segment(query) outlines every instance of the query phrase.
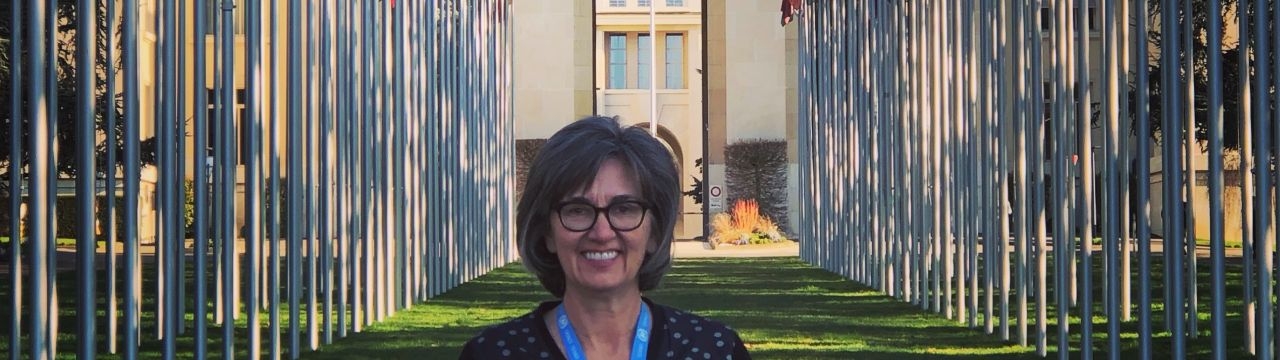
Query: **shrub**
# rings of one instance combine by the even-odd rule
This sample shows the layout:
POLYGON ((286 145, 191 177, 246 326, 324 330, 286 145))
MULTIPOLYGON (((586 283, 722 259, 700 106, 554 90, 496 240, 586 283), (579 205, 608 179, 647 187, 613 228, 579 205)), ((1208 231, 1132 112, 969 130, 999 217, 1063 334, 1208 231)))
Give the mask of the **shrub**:
POLYGON ((517 179, 516 190, 516 199, 519 199, 525 185, 529 170, 532 163, 548 139, 521 139, 516 141, 516 150, 515 154, 516 158, 516 173, 517 179))
POLYGON ((713 216, 711 225, 713 232, 711 239, 712 243, 741 245, 779 242, 786 239, 781 233, 777 225, 767 217, 760 214, 758 203, 753 199, 735 201, 730 213, 720 213, 713 216))
POLYGON ((778 224, 786 225, 787 221, 786 192, 787 180, 786 176, 787 156, 786 142, 782 140, 751 139, 734 142, 725 148, 726 162, 726 179, 728 203, 733 204, 742 199, 753 199, 759 202, 760 212, 778 224))

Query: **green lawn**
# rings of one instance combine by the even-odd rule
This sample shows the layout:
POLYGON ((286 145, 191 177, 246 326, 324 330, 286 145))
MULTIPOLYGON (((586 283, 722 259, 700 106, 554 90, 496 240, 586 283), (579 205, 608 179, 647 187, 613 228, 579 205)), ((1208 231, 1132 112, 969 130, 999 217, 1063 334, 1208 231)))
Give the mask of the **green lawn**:
MULTIPOLYGON (((60 237, 56 239, 56 246, 61 247, 68 247, 73 246, 77 243, 77 239, 73 238, 68 238, 60 237)), ((8 236, 0 236, 0 247, 8 247, 10 241, 8 236)), ((97 241, 96 243, 98 247, 105 246, 105 241, 97 241)))
MULTIPOLYGON (((826 358, 833 359, 873 358, 894 359, 912 358, 1035 359, 1033 348, 1023 348, 918 309, 791 258, 758 258, 754 259, 679 259, 660 290, 647 294, 656 301, 722 321, 738 330, 755 358, 776 359, 826 358)), ((304 359, 362 359, 393 358, 456 359, 463 343, 484 327, 523 314, 550 296, 517 263, 495 271, 368 329, 361 333, 305 355, 304 359)))
MULTIPOLYGON (((1224 241, 1224 247, 1230 249, 1234 248, 1238 249, 1243 247, 1242 240, 1232 240, 1228 239, 1224 241)), ((1206 247, 1210 246, 1210 239, 1197 238, 1196 241, 1197 246, 1201 246, 1206 247)))
MULTIPOLYGON (((739 331, 756 359, 911 359, 946 358, 973 359, 1038 359, 1032 347, 1021 347, 958 322, 899 301, 792 258, 701 259, 679 259, 660 290, 647 294, 657 301, 725 322, 739 331)), ((549 297, 519 264, 511 264, 395 315, 358 333, 321 347, 319 351, 302 350, 303 359, 377 359, 394 358, 455 359, 463 343, 484 327, 523 314, 549 297)), ((74 272, 59 273, 60 315, 59 358, 75 358, 74 272)), ((1231 301, 1228 305, 1228 358, 1251 358, 1243 349, 1239 265, 1233 262, 1228 269, 1227 288, 1231 301)), ((1210 305, 1208 261, 1200 261, 1200 338, 1187 341, 1189 358, 1205 358, 1209 353, 1208 309, 1210 305)), ((155 339, 154 301, 154 279, 150 274, 143 279, 144 293, 141 354, 143 358, 158 358, 161 343, 155 339)), ((1122 358, 1137 357, 1137 304, 1133 320, 1123 323, 1122 358)), ((1095 357, 1105 357, 1107 319, 1101 315, 1101 302, 1095 302, 1095 357)), ((236 358, 246 357, 244 316, 236 320, 236 358)), ((1155 358, 1169 358, 1169 333, 1155 333, 1155 358)), ((210 324, 208 341, 211 357, 221 350, 221 329, 210 324)), ((189 358, 193 346, 190 329, 178 339, 179 358, 189 358)), ((1153 301, 1161 298, 1159 255, 1153 256, 1153 301)), ((1072 356, 1078 355, 1079 329, 1078 309, 1072 308, 1072 356)), ((8 324, 8 286, 0 286, 0 323, 8 324)), ((1049 358, 1056 357, 1055 310, 1050 308, 1049 358)), ((1158 303, 1153 306, 1156 331, 1163 329, 1163 307, 1158 303)), ((105 352, 105 321, 98 319, 99 351, 105 352)), ((0 328, 0 354, 5 352, 9 335, 7 326, 0 328)), ((1095 295, 1101 297, 1104 281, 1095 277, 1095 295)), ((262 312, 265 351, 267 313, 262 312)), ((23 308, 24 325, 29 325, 28 308, 23 308)), ((104 299, 99 296, 99 316, 104 312, 104 299)), ((281 308, 282 322, 287 324, 287 308, 281 308)), ((1034 301, 1030 301, 1030 314, 1035 317, 1034 301)), ((99 276, 99 292, 104 286, 99 276)))

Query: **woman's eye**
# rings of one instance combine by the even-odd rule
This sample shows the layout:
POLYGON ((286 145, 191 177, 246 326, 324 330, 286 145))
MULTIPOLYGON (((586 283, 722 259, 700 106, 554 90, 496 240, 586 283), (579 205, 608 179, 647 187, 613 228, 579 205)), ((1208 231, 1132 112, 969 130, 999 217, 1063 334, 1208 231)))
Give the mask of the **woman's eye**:
POLYGON ((639 211, 639 206, 636 204, 627 203, 629 204, 620 204, 614 206, 614 212, 620 215, 626 215, 633 214, 639 211))

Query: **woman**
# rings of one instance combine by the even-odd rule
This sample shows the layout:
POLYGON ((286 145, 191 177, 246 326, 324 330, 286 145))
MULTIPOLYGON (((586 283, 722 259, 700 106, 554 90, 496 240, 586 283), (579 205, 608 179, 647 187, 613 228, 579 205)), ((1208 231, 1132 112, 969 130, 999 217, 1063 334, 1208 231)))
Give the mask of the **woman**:
POLYGON ((652 302, 641 294, 656 287, 671 264, 670 252, 680 195, 677 169, 669 151, 642 127, 621 127, 614 118, 592 117, 573 122, 549 138, 531 165, 523 195, 517 207, 517 238, 524 265, 551 294, 562 300, 546 301, 529 313, 483 331, 465 345, 461 358, 466 359, 750 359, 738 333, 719 323, 652 302))

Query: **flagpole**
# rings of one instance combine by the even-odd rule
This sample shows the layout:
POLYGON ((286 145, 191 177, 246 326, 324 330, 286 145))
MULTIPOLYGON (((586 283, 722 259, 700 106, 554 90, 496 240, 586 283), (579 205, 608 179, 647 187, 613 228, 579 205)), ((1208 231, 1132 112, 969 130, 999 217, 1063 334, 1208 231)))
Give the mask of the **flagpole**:
POLYGON ((656 136, 658 118, 657 117, 656 74, 656 48, 657 42, 656 25, 655 21, 656 17, 656 0, 650 0, 649 9, 649 22, 650 48, 650 72, 649 76, 650 80, 649 86, 650 94, 650 130, 652 135, 656 136))

